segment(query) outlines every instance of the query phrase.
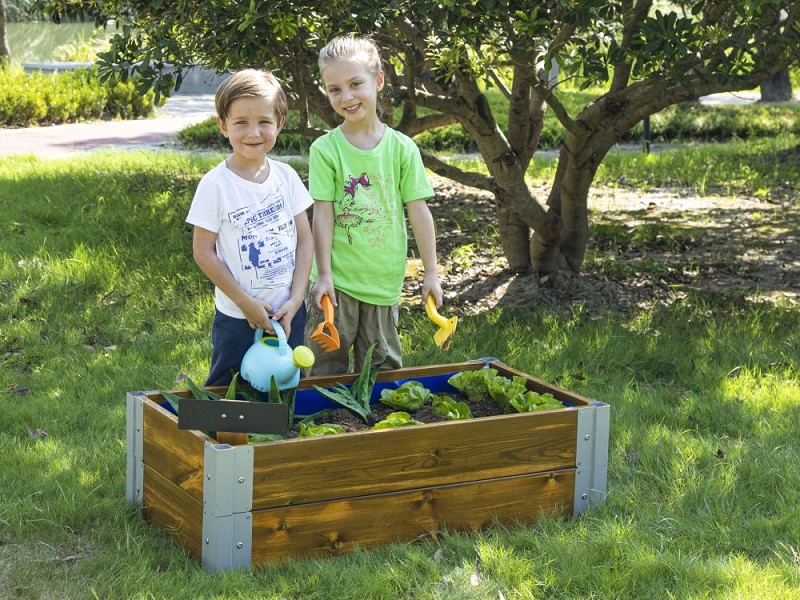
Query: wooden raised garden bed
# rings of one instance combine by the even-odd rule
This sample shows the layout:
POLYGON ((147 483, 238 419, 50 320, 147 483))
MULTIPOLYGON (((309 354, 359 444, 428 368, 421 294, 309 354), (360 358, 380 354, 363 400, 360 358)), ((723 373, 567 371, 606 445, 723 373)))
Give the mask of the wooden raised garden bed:
MULTIPOLYGON (((170 533, 211 572, 294 557, 338 555, 359 547, 412 539, 440 529, 476 530, 497 523, 531 522, 544 512, 570 517, 583 513, 591 501, 605 496, 610 412, 608 404, 593 401, 524 374, 492 358, 483 360, 381 372, 374 393, 412 378, 439 393, 450 374, 492 366, 505 376, 526 376, 529 390, 551 394, 568 405, 566 409, 512 414, 391 429, 234 446, 219 443, 201 431, 178 429, 178 420, 158 392, 127 393, 127 499, 142 506, 143 517, 170 533)), ((310 388, 351 382, 355 376, 310 377, 301 381, 299 389, 314 394, 305 399, 298 391, 297 414, 315 412, 322 397, 310 388)))

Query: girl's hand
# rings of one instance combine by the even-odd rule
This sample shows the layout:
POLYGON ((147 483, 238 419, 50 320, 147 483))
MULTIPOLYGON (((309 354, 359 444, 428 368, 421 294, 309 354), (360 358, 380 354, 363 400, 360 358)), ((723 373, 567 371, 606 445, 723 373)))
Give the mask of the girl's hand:
POLYGON ((433 272, 434 273, 426 273, 423 283, 421 296, 423 305, 426 302, 429 295, 433 296, 437 308, 441 307, 443 303, 443 291, 437 273, 433 272))
POLYGON ((320 277, 313 286, 311 290, 315 305, 322 310, 321 299, 324 295, 328 295, 334 307, 338 306, 336 301, 335 290, 332 278, 330 277, 320 277))

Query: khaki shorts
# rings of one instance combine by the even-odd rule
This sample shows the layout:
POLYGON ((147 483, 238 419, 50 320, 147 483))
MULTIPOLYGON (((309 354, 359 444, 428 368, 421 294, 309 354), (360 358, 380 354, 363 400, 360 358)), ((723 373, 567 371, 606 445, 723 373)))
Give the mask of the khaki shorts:
POLYGON ((327 353, 309 337, 323 319, 323 312, 315 304, 310 292, 306 295, 307 318, 305 332, 305 343, 315 354, 315 365, 306 371, 306 375, 328 375, 352 372, 361 372, 365 355, 370 345, 375 342, 379 342, 372 354, 372 365, 384 369, 396 369, 402 367, 402 352, 398 330, 399 314, 399 304, 388 306, 381 306, 362 302, 340 291, 336 291, 337 306, 335 310, 334 322, 340 338, 340 349, 327 353), (350 352, 352 346, 352 367, 350 352))

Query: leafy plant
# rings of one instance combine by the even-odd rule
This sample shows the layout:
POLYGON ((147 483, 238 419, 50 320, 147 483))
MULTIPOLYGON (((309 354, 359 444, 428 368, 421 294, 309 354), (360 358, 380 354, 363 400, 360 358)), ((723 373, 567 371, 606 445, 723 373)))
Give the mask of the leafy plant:
POLYGON ((295 387, 284 390, 279 390, 274 376, 271 376, 270 381, 270 389, 268 399, 269 403, 286 404, 288 407, 288 427, 291 428, 294 422, 295 416, 295 401, 297 388, 295 387))
POLYGON ((337 434, 347 432, 342 426, 335 424, 325 423, 317 425, 304 423, 300 423, 299 437, 318 437, 320 436, 337 434))
POLYGON ((564 404, 558 400, 550 393, 540 394, 534 391, 527 391, 523 396, 513 399, 511 403, 514 408, 519 412, 526 412, 542 410, 554 410, 564 408, 564 404))
POLYGON ((381 394, 380 401, 391 408, 413 412, 419 410, 431 396, 431 392, 418 381, 409 381, 404 383, 396 389, 384 389, 381 394))
POLYGON ((338 382, 334 388, 324 388, 316 385, 312 388, 327 398, 341 405, 358 416, 366 423, 371 410, 370 401, 372 390, 376 381, 379 369, 373 369, 371 363, 372 354, 377 342, 370 346, 365 354, 362 371, 349 387, 338 382))
POLYGON ((453 420, 469 419, 473 417, 468 405, 466 403, 456 401, 449 396, 441 395, 434 395, 432 401, 432 407, 434 414, 453 420))
POLYGON ((420 425, 424 423, 423 422, 413 419, 408 413, 401 411, 391 413, 383 420, 377 423, 373 427, 373 429, 383 429, 403 427, 405 426, 420 425))
POLYGON ((477 401, 489 396, 489 381, 497 377, 498 373, 497 369, 485 368, 473 371, 464 371, 456 374, 448 379, 449 384, 466 395, 470 401, 477 401))

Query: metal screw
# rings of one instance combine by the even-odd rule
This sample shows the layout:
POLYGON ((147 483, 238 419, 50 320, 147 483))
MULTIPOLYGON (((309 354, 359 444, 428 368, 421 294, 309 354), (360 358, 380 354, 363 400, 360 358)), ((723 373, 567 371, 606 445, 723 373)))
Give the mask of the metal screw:
POLYGON ((586 441, 590 440, 590 435, 588 434, 584 436, 584 438, 586 441))
POLYGON ((244 415, 240 415, 239 418, 240 420, 244 420, 244 415))
POLYGON ((211 475, 209 474, 207 474, 207 479, 209 480, 211 479, 211 475))
POLYGON ((210 544, 210 540, 211 539, 207 538, 205 540, 206 545, 209 545, 210 544))
POLYGON ((243 546, 244 545, 240 542, 241 543, 237 543, 237 549, 241 549, 243 546))
POLYGON ((243 476, 241 476, 238 478, 238 482, 240 483, 244 483, 245 479, 243 476))
POLYGON ((224 412, 221 416, 221 418, 226 418, 227 416, 224 412))
POLYGON ((585 500, 588 498, 588 494, 584 493, 584 495, 583 493, 581 497, 584 501, 585 500))

